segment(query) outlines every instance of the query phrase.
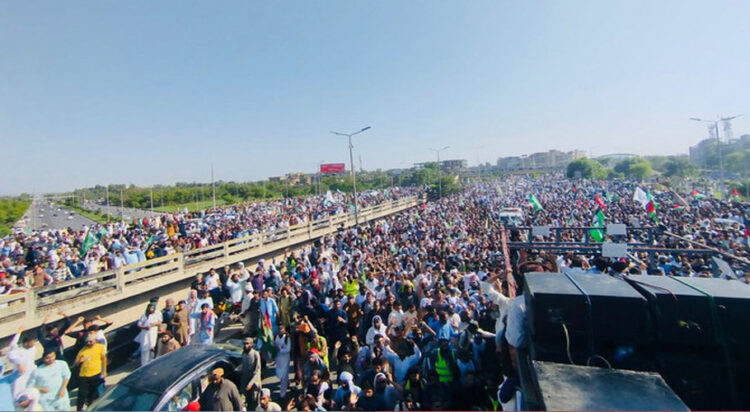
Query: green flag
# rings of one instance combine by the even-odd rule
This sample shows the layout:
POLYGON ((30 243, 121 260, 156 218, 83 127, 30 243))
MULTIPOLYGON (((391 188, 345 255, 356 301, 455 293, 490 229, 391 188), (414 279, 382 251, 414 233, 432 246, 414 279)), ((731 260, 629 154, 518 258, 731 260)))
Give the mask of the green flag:
POLYGON ((148 249, 153 242, 154 241, 154 237, 152 234, 148 239, 145 244, 145 248, 148 249))
MULTIPOLYGON (((605 216, 600 209, 595 216, 592 222, 592 226, 600 228, 604 227, 605 216)), ((590 235, 594 241, 598 242, 602 242, 604 238, 604 232, 600 229, 590 229, 590 235)))
POLYGON ((83 257, 98 241, 96 237, 92 235, 92 234, 89 229, 87 232, 86 237, 82 245, 80 253, 83 257))
POLYGON ((533 207, 535 211, 541 210, 545 210, 544 209, 537 199, 534 195, 535 194, 530 194, 529 198, 529 202, 533 207))

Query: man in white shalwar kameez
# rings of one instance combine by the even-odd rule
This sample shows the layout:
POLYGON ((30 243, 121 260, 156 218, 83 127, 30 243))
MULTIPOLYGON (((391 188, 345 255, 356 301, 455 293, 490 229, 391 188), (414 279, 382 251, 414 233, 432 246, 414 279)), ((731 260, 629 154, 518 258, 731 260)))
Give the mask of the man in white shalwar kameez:
POLYGON ((277 352, 275 360, 276 366, 276 375, 280 382, 280 396, 283 400, 289 385, 290 354, 292 347, 292 340, 288 334, 284 325, 280 325, 278 329, 279 331, 274 343, 277 352))
POLYGON ((156 311, 156 305, 153 303, 149 303, 147 307, 146 312, 142 315, 137 324, 141 331, 137 338, 140 344, 141 365, 143 366, 152 360, 154 356, 153 350, 157 342, 158 336, 158 328, 162 321, 160 312, 156 311))

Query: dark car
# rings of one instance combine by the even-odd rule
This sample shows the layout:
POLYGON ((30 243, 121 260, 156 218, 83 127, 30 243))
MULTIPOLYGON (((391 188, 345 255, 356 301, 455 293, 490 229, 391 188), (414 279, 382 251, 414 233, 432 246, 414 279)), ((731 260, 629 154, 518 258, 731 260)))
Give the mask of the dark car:
POLYGON ((207 383, 207 377, 214 368, 224 368, 226 378, 238 385, 241 372, 241 347, 228 344, 216 344, 214 345, 189 345, 155 360, 139 368, 115 385, 107 389, 102 396, 89 406, 86 410, 133 411, 179 411, 186 407, 188 403, 197 399, 207 383))

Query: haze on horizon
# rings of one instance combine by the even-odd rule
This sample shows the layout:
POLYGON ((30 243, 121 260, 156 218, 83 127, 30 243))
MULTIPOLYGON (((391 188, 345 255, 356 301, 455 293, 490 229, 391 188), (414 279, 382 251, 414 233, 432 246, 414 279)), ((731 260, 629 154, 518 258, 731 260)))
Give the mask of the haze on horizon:
POLYGON ((0 2, 0 77, 0 131, 4 152, 0 195, 53 192, 110 183, 147 185, 210 180, 210 164, 213 160, 216 180, 252 181, 296 171, 314 172, 320 161, 349 163, 346 140, 329 131, 352 132, 368 125, 373 129, 354 138, 355 156, 366 170, 400 168, 435 158, 429 147, 452 146, 440 157, 494 164, 498 157, 550 150, 582 150, 593 153, 680 154, 708 135, 706 126, 688 118, 748 113, 733 122, 734 136, 750 133, 750 84, 749 1, 586 2, 582 1, 531 3, 489 0, 468 2, 428 1, 307 1, 277 2, 228 1, 219 3, 151 2, 0 2))

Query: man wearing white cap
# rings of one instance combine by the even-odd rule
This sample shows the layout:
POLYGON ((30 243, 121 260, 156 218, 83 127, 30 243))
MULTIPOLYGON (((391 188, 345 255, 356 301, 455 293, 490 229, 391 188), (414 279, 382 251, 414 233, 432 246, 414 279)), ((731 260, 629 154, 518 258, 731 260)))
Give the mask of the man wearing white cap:
POLYGON ((278 412, 282 410, 280 406, 276 403, 271 400, 271 393, 269 389, 263 388, 261 392, 259 404, 255 410, 259 412, 266 411, 278 412))

